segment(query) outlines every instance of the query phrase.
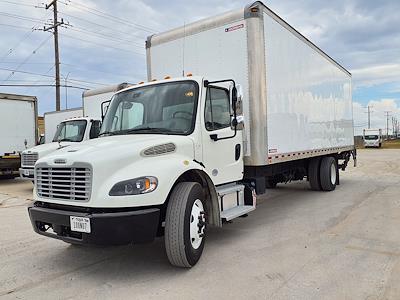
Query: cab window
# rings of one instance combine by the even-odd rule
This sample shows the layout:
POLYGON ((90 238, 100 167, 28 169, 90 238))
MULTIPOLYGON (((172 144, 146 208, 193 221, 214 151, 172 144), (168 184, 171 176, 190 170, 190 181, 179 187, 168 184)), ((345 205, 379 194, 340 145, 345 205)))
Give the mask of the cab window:
POLYGON ((231 117, 230 110, 229 93, 227 89, 212 87, 208 87, 206 96, 205 113, 205 126, 208 131, 212 131, 232 126, 231 125, 231 117))

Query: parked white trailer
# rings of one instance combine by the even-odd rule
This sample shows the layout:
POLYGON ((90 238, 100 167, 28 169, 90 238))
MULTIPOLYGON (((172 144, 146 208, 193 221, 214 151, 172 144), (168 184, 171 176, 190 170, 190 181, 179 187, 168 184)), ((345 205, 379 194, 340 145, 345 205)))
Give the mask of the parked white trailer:
POLYGON ((0 176, 13 177, 18 176, 18 171, 20 164, 20 153, 27 148, 35 146, 37 142, 37 98, 33 96, 20 95, 0 93, 0 176))
POLYGON ((339 169, 345 170, 351 157, 355 158, 353 131, 350 73, 285 22, 260 2, 256 2, 242 9, 210 18, 164 33, 157 34, 147 39, 147 59, 149 82, 136 85, 117 92, 110 104, 101 129, 100 138, 62 149, 39 160, 35 166, 36 179, 34 196, 35 204, 28 209, 34 230, 38 233, 71 243, 122 244, 152 241, 156 236, 165 235, 165 247, 169 261, 175 266, 190 267, 196 264, 203 251, 207 225, 222 226, 223 222, 245 215, 256 208, 256 196, 279 183, 308 179, 313 190, 333 191, 339 183, 339 169), (175 77, 194 72, 195 76, 175 77))
POLYGON ((364 147, 374 147, 381 148, 383 142, 383 138, 382 129, 364 129, 363 132, 364 147))

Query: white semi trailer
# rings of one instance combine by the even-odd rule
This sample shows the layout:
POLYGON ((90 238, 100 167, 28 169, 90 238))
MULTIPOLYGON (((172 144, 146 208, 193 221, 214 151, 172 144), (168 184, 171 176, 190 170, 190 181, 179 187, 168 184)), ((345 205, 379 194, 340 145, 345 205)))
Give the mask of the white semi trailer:
POLYGON ((97 138, 100 129, 102 116, 102 103, 110 100, 113 94, 117 91, 127 87, 128 83, 124 83, 116 85, 111 85, 106 87, 94 89, 86 91, 82 94, 82 107, 78 108, 44 113, 45 125, 45 136, 46 144, 40 145, 23 151, 22 156, 20 172, 20 177, 25 178, 34 179, 34 166, 37 160, 59 149, 90 139, 97 138))
POLYGON ((37 111, 37 98, 33 96, 20 95, 0 93, 0 178, 13 178, 19 175, 20 162, 21 164, 20 156, 21 152, 27 148, 35 146, 38 140, 37 111))
POLYGON ((29 212, 33 227, 37 233, 62 240, 69 243, 122 244, 152 241, 156 236, 165 235, 166 251, 171 264, 181 267, 190 267, 196 264, 203 251, 207 226, 222 226, 224 220, 228 221, 247 214, 256 208, 256 196, 279 183, 307 179, 313 190, 333 191, 339 182, 339 169, 345 169, 352 155, 356 154, 354 146, 350 73, 261 3, 256 2, 242 9, 207 19, 174 30, 149 37, 147 43, 148 81, 115 93, 105 117, 99 138, 60 150, 39 160, 35 167, 36 179, 34 193, 35 201, 29 212), (198 76, 169 77, 164 75, 179 76, 191 72, 198 76))

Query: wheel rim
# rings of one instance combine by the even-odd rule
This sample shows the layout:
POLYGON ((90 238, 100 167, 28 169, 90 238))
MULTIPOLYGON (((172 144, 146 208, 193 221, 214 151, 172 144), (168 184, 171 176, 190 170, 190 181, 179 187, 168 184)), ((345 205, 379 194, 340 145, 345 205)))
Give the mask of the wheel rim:
POLYGON ((198 249, 200 246, 202 242, 204 236, 205 222, 205 217, 204 208, 202 203, 200 199, 196 199, 192 207, 190 219, 190 238, 191 244, 194 249, 198 249))
POLYGON ((332 163, 331 166, 331 181, 332 185, 335 185, 336 183, 336 167, 334 163, 332 163))

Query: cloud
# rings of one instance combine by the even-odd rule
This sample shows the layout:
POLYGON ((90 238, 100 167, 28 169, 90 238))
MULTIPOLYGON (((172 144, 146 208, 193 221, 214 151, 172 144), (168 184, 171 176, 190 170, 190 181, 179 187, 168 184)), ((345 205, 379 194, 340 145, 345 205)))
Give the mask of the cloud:
MULTIPOLYGON (((60 29, 60 43, 61 73, 65 78, 68 73, 71 84, 89 87, 100 87, 101 85, 81 82, 78 80, 110 84, 125 82, 136 82, 146 79, 146 66, 144 44, 146 37, 154 32, 162 32, 209 16, 244 7, 249 1, 229 0, 172 0, 168 1, 160 0, 65 0, 59 2, 58 9, 61 17, 72 25, 60 29), (106 12, 107 17, 98 12, 106 12)), ((353 73, 353 87, 358 91, 374 87, 382 92, 390 82, 390 97, 400 99, 400 37, 399 33, 400 23, 398 16, 400 9, 400 0, 336 0, 331 2, 312 0, 264 0, 268 6, 345 67, 353 73)), ((1 23, 24 28, 0 25, 0 34, 2 38, 0 45, 0 68, 15 68, 30 56, 26 63, 19 69, 48 75, 54 75, 53 67, 54 59, 52 38, 32 56, 32 52, 51 32, 35 31, 26 37, 33 25, 43 26, 52 16, 52 12, 43 8, 40 0, 27 0, 22 2, 12 1, 20 5, 0 2, 0 12, 14 14, 42 20, 31 21, 1 16, 1 23), (12 53, 5 56, 14 47, 12 53)), ((2 92, 38 95, 40 113, 54 109, 54 88, 11 88, 1 87, 2 92)), ((21 81, 7 81, 13 83, 42 81, 53 83, 53 78, 14 73, 11 79, 21 81)), ((81 106, 81 90, 68 89, 68 103, 73 106, 81 106)), ((369 100, 382 99, 372 95, 359 101, 365 106, 369 100)), ((0 82, 8 77, 9 71, 0 70, 0 82)), ((62 95, 64 105, 65 92, 63 88, 62 95)))
POLYGON ((378 100, 372 100, 368 102, 366 106, 358 102, 353 102, 353 114, 355 131, 355 135, 362 135, 362 131, 364 128, 368 128, 368 121, 367 106, 370 106, 371 114, 371 128, 378 128, 382 129, 386 134, 387 119, 386 112, 389 112, 389 135, 392 131, 392 117, 396 117, 400 122, 400 118, 397 117, 400 116, 400 111, 399 100, 395 99, 380 99, 378 100))

